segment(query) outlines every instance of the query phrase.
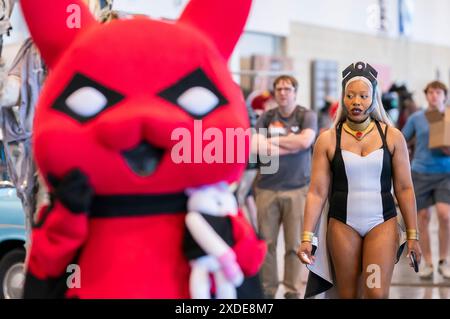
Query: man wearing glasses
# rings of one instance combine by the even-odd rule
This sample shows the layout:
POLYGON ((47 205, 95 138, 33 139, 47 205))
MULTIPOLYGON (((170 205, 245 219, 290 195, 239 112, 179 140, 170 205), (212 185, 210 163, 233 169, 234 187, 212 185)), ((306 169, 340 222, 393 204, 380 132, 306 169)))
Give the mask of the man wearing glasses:
POLYGON ((263 155, 279 156, 279 165, 276 172, 266 173, 261 169, 256 182, 256 202, 258 213, 258 225, 259 231, 268 244, 268 252, 261 272, 264 292, 267 298, 274 298, 279 285, 276 253, 277 241, 280 225, 283 225, 285 246, 284 265, 284 274, 285 298, 299 298, 301 281, 300 276, 301 266, 296 256, 296 250, 300 242, 300 234, 307 191, 310 180, 311 162, 311 148, 318 130, 317 115, 313 112, 296 104, 298 82, 293 76, 283 75, 275 79, 273 88, 277 107, 266 112, 260 117, 256 125, 255 144, 259 148, 253 152, 263 155))

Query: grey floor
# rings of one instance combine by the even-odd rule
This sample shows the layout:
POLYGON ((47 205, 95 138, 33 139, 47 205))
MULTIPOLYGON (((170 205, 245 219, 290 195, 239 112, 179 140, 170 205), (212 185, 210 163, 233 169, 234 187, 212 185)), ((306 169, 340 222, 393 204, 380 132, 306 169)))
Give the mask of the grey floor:
MULTIPOLYGON (((435 270, 433 278, 429 280, 421 280, 408 264, 408 260, 406 257, 406 251, 395 268, 390 291, 389 299, 450 299, 450 280, 442 278, 438 273, 436 268, 438 263, 438 225, 435 212, 433 212, 430 227, 430 231, 432 243, 433 262, 435 266, 435 270)), ((278 244, 278 248, 277 253, 279 278, 282 279, 283 271, 283 265, 284 245, 281 229, 278 244)), ((308 271, 303 265, 302 272, 302 294, 305 288, 308 271)), ((281 283, 275 298, 282 299, 284 294, 284 288, 281 283)))

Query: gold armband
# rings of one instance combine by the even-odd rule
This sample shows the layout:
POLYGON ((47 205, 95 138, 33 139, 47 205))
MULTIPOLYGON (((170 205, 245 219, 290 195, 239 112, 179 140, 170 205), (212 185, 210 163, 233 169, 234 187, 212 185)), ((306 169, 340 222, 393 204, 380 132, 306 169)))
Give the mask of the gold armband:
POLYGON ((301 238, 301 242, 312 242, 312 241, 314 234, 313 232, 304 231, 302 234, 301 238))
POLYGON ((419 240, 419 234, 417 230, 415 229, 408 229, 406 230, 407 236, 407 240, 419 240))

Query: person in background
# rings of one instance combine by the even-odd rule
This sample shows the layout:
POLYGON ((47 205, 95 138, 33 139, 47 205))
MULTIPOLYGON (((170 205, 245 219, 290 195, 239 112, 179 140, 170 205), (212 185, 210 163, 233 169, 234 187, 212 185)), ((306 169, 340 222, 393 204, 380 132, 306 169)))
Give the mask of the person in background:
POLYGON ((331 113, 332 108, 338 103, 336 100, 331 97, 327 97, 324 104, 323 108, 318 112, 318 120, 319 134, 327 130, 332 126, 333 122, 333 116, 331 113))
MULTIPOLYGON (((406 140, 410 140, 415 136, 415 150, 412 162, 412 175, 416 197, 419 225, 419 230, 421 234, 420 242, 424 255, 425 262, 419 273, 420 278, 425 279, 429 279, 433 277, 434 269, 432 258, 430 241, 429 226, 431 214, 430 207, 434 205, 436 210, 439 223, 439 254, 438 271, 445 279, 450 279, 450 266, 448 262, 448 255, 450 235, 450 157, 447 150, 439 149, 429 149, 428 144, 430 131, 428 122, 425 115, 425 110, 414 113, 410 116, 402 130, 406 140)), ((441 81, 433 81, 426 86, 424 90, 428 104, 427 110, 437 110, 442 113, 449 107, 445 104, 447 99, 448 91, 447 87, 441 81)))
POLYGON ((256 90, 249 94, 249 95, 246 102, 248 107, 250 107, 256 114, 258 119, 265 111, 267 111, 270 109, 275 107, 276 102, 275 102, 273 94, 268 90, 256 90))
POLYGON ((279 285, 276 252, 278 235, 281 223, 283 226, 285 246, 284 265, 284 278, 283 283, 286 289, 285 298, 299 298, 301 281, 301 266, 298 262, 296 255, 296 249, 300 242, 300 233, 307 190, 309 186, 311 163, 311 148, 317 134, 317 116, 314 112, 296 104, 298 82, 293 76, 283 75, 274 80, 274 96, 278 106, 262 114, 257 123, 255 136, 258 154, 267 149, 274 154, 279 154, 279 167, 275 173, 264 174, 261 167, 255 190, 259 232, 268 244, 268 252, 261 271, 263 288, 267 298, 274 298, 279 285), (268 135, 262 134, 261 130, 266 128, 268 135))

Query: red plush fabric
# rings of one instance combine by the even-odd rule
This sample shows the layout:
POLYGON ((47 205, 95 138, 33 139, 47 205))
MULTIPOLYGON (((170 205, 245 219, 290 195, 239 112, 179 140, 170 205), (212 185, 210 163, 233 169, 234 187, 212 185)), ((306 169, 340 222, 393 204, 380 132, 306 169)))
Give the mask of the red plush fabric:
POLYGON ((233 231, 235 238, 235 245, 233 248, 236 254, 238 263, 241 267, 245 276, 252 276, 256 275, 260 268, 260 266, 263 262, 267 249, 266 243, 262 240, 258 239, 250 224, 249 224, 241 212, 238 216, 231 216, 233 231))
MULTIPOLYGON (((40 228, 35 228, 32 234, 32 242, 33 248, 30 254, 28 264, 29 269, 33 271, 34 275, 40 279, 44 279, 48 277, 56 277, 61 276, 61 273, 65 272, 67 265, 71 263, 75 257, 76 250, 85 242, 88 232, 88 222, 85 214, 75 215, 69 211, 58 202, 52 210, 45 218, 45 223, 40 228)), ((49 207, 43 207, 39 215, 44 215, 49 207)))
MULTIPOLYGON (((240 89, 233 81, 227 66, 227 61, 241 33, 250 8, 251 0, 191 0, 178 22, 170 23, 143 18, 116 21, 103 25, 96 23, 81 0, 20 0, 32 36, 50 69, 36 112, 34 138, 35 157, 40 171, 48 182, 50 175, 60 178, 76 168, 86 175, 96 196, 112 196, 168 194, 183 192, 187 188, 225 181, 230 183, 238 181, 245 167, 248 155, 249 135, 244 136, 244 147, 238 145, 236 137, 232 148, 228 129, 249 129, 248 118, 240 89), (199 70, 220 97, 220 103, 214 110, 201 117, 201 129, 195 117, 162 93, 183 81, 184 88, 203 86, 197 78, 185 79, 199 70), (112 103, 95 114, 74 116, 67 99, 78 84, 78 89, 90 87, 112 96, 112 103), (131 169, 124 157, 124 153, 137 147, 142 141, 161 150, 163 154, 156 168, 150 175, 140 176, 131 169), (173 147, 181 141, 175 132, 181 128, 190 135, 191 149, 190 161, 179 163, 173 157, 173 147), (223 145, 223 162, 194 161, 194 153, 211 152, 211 133, 223 135, 214 142, 223 145), (73 6, 78 6, 80 27, 73 28, 76 11, 73 6)), ((70 289, 65 296, 85 298, 189 298, 188 284, 190 267, 182 252, 182 245, 185 211, 137 216, 133 214, 110 217, 92 217, 89 211, 79 214, 73 214, 57 201, 41 228, 34 230, 29 270, 38 279, 52 278, 64 275, 65 267, 76 257, 81 270, 81 287, 70 289)), ((242 220, 234 222, 237 235, 236 253, 246 274, 254 274, 261 265, 264 248, 242 220)), ((86 108, 91 108, 92 99, 85 98, 86 108)))

